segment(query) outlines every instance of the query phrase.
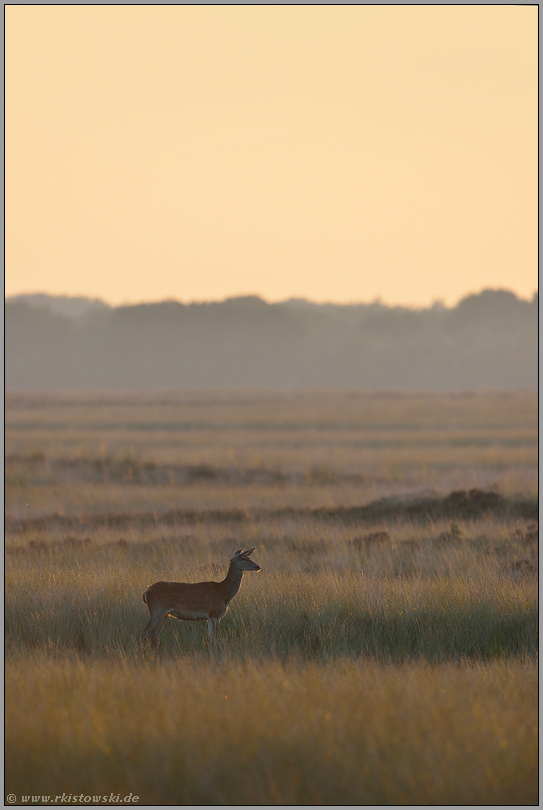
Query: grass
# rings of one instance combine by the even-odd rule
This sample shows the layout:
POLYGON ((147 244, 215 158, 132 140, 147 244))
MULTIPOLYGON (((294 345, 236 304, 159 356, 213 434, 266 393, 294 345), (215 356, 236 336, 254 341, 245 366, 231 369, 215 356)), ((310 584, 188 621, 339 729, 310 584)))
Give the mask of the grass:
POLYGON ((137 794, 145 804, 329 804, 333 805, 428 804, 536 804, 538 759, 536 719, 537 667, 521 661, 431 666, 421 662, 389 665, 363 660, 336 660, 333 666, 293 659, 287 663, 227 657, 219 666, 198 656, 141 663, 127 657, 116 660, 54 658, 38 653, 11 660, 5 672, 11 688, 5 720, 10 731, 6 751, 7 786, 15 793, 55 795, 64 792, 137 794))
POLYGON ((137 794, 141 804, 537 804, 537 401, 529 395, 390 397, 342 394, 259 394, 250 392, 139 397, 8 397, 6 421, 6 791, 22 796, 137 794), (140 594, 159 579, 187 581, 222 578, 234 549, 254 545, 262 573, 247 576, 220 628, 221 650, 215 657, 209 649, 205 624, 168 621, 158 656, 142 651, 137 639, 149 616, 140 594))
MULTIPOLYGON (((509 567, 499 554, 499 543, 482 542, 479 534, 458 544, 435 542, 442 535, 430 536, 418 547, 392 535, 378 543, 353 544, 346 531, 332 532, 309 544, 303 535, 262 536, 257 555, 264 573, 246 577, 244 585, 222 627, 226 646, 242 655, 248 652, 264 657, 296 655, 329 660, 340 655, 366 655, 403 660, 415 655, 429 660, 492 657, 500 655, 534 655, 537 649, 537 583, 534 577, 509 567)), ((173 570, 180 582, 222 577, 236 541, 228 538, 205 544, 205 525, 197 538, 163 538, 146 542, 97 544, 72 542, 19 548, 23 553, 8 555, 6 578, 6 642, 8 651, 41 648, 46 642, 55 648, 97 654, 107 648, 130 651, 146 621, 146 610, 140 595, 152 581, 171 578, 173 570), (223 566, 212 564, 212 560, 223 557, 223 566)), ((164 631, 163 648, 196 652, 207 648, 205 628, 171 620, 164 631)))

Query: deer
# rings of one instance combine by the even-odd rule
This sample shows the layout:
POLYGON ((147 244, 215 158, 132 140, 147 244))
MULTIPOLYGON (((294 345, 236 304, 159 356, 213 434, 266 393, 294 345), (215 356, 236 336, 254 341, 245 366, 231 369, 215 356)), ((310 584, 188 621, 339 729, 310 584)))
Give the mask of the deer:
POLYGON ((208 621, 208 629, 211 648, 216 648, 218 641, 218 629, 221 618, 225 615, 232 599, 239 591, 244 572, 261 572, 261 567, 249 558, 255 548, 241 549, 235 552, 231 559, 226 577, 221 582, 209 581, 197 583, 158 582, 152 585, 143 593, 142 597, 150 612, 149 623, 140 636, 142 642, 150 641, 157 650, 159 637, 166 620, 170 617, 186 621, 208 621))

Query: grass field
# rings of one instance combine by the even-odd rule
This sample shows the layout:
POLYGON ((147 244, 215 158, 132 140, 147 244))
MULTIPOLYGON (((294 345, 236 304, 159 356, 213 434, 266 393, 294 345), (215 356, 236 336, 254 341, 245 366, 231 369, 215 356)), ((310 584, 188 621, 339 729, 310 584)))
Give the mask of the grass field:
POLYGON ((538 804, 537 672, 537 398, 532 394, 388 395, 349 393, 195 393, 158 396, 8 396, 6 403, 6 792, 40 805, 43 797, 84 794, 92 797, 138 795, 140 804, 538 804), (263 572, 247 575, 220 628, 221 651, 210 652, 205 622, 166 622, 159 656, 141 649, 137 639, 149 616, 140 596, 153 581, 221 579, 234 550, 251 545, 263 572))

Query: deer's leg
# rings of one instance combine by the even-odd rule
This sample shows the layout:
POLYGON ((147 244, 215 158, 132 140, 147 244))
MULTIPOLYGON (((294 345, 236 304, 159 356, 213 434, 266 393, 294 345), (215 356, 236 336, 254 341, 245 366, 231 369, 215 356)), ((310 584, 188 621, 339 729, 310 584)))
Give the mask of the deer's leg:
POLYGON ((147 626, 141 634, 140 638, 144 641, 149 639, 155 648, 157 648, 159 636, 165 622, 168 617, 168 613, 163 614, 161 613, 154 613, 156 614, 151 614, 149 622, 147 626))
POLYGON ((220 619, 216 618, 208 618, 208 628, 210 643, 211 647, 216 647, 218 643, 218 630, 220 619))

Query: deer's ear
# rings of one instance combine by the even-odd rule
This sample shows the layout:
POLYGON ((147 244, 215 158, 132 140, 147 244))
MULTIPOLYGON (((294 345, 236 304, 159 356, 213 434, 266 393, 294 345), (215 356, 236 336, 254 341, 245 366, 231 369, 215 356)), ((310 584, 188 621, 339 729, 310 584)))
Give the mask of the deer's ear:
POLYGON ((254 546, 253 548, 245 550, 243 551, 244 556, 248 557, 254 552, 255 548, 254 546))
POLYGON ((232 559, 236 558, 242 554, 243 553, 243 549, 237 550, 239 551, 234 552, 233 557, 232 559))

